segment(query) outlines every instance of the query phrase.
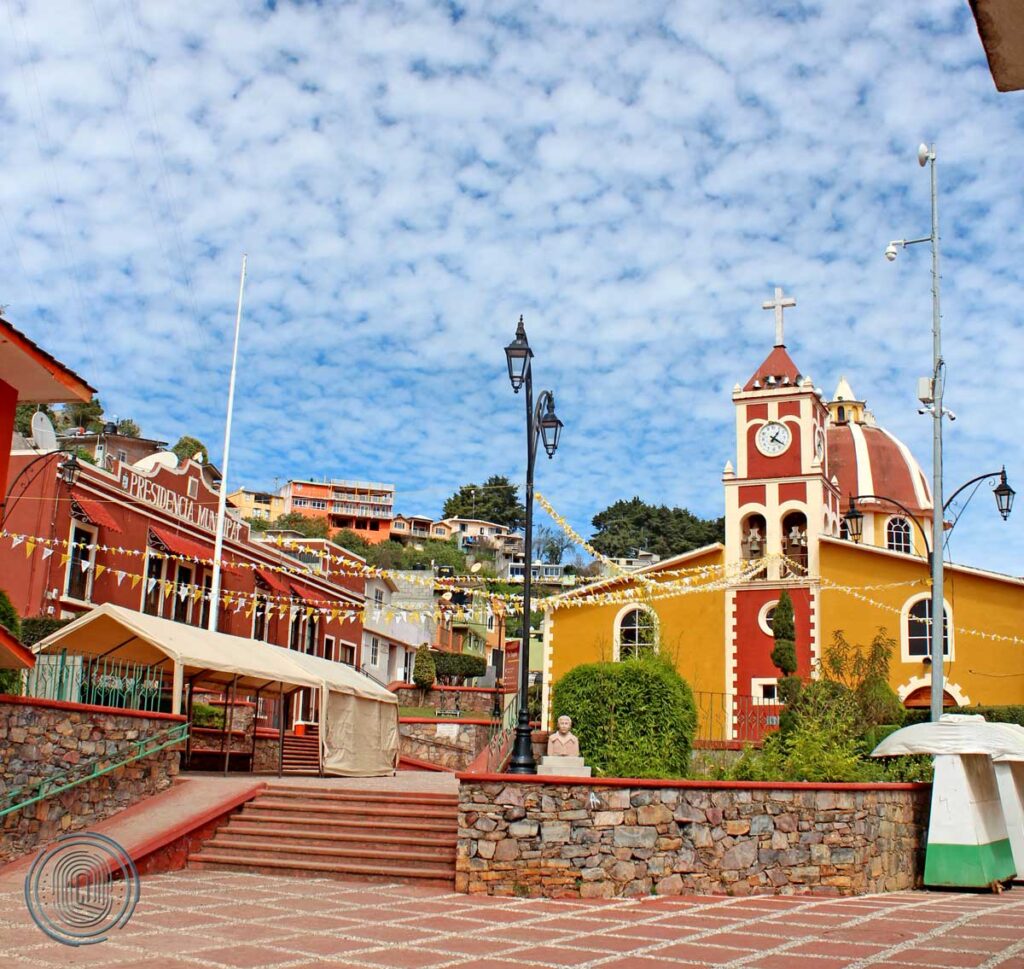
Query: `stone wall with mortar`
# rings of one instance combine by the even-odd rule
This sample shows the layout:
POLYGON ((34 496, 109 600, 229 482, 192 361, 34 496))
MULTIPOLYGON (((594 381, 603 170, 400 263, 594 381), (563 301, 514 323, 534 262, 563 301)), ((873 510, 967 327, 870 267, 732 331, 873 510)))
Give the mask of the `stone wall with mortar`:
POLYGON ((734 895, 814 893, 847 895, 907 889, 917 885, 922 866, 930 793, 928 785, 777 785, 724 782, 600 781, 586 783, 518 781, 492 774, 483 779, 461 775, 456 890, 501 895, 605 897, 721 893, 734 895))
POLYGON ((463 715, 471 713, 488 715, 492 714, 495 704, 495 694, 498 694, 499 707, 503 706, 505 701, 505 690, 473 687, 452 687, 436 686, 429 690, 425 691, 411 684, 392 684, 389 688, 397 695, 401 705, 406 706, 428 707, 435 710, 444 708, 448 710, 458 697, 459 707, 463 715))
MULTIPOLYGON (((36 701, 0 696, 0 794, 98 757, 105 763, 118 762, 133 753, 133 744, 181 722, 184 718, 123 711, 48 701, 36 701)), ((178 771, 179 751, 168 748, 0 818, 0 861, 6 861, 54 840, 61 833, 86 828, 149 796, 169 787, 178 771)))
POLYGON ((399 723, 400 739, 400 753, 413 758, 453 770, 464 770, 488 743, 491 727, 489 722, 444 721, 440 722, 402 718, 399 723))

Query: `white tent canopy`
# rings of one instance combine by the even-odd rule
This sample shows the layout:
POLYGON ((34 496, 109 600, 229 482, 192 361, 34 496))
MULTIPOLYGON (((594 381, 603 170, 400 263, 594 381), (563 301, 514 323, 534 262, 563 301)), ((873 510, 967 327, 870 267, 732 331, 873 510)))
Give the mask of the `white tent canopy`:
POLYGON ((76 655, 104 657, 158 666, 170 659, 173 664, 173 710, 180 713, 183 679, 225 687, 233 683, 246 690, 270 690, 310 688, 320 690, 322 759, 325 772, 350 776, 374 776, 393 772, 398 752, 398 697, 348 666, 250 639, 228 635, 141 613, 108 603, 100 606, 51 634, 34 647, 35 653, 65 650, 76 655))
POLYGON ((973 754, 987 755, 996 760, 1024 760, 1024 728, 1013 724, 987 722, 982 715, 945 714, 939 721, 916 724, 898 730, 886 737, 872 752, 872 757, 882 757, 915 754, 941 755, 946 754, 966 755, 973 754))

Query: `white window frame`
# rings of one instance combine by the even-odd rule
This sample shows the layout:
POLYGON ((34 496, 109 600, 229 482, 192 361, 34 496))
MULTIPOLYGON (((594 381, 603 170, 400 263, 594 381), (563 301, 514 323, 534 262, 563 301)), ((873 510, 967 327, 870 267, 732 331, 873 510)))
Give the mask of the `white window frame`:
POLYGON ((324 657, 332 662, 335 661, 335 637, 330 635, 324 635, 324 657))
POLYGON ((885 530, 885 548, 889 551, 895 552, 901 554, 913 554, 914 550, 914 537, 911 522, 905 515, 893 515, 886 521, 885 530), (897 522, 902 522, 905 528, 906 548, 895 548, 890 542, 890 528, 897 522))
MULTIPOLYGON (((191 575, 191 582, 186 583, 194 589, 198 584, 198 578, 199 566, 189 563, 175 561, 173 589, 171 597, 174 601, 171 605, 169 618, 173 620, 177 607, 176 603, 180 601, 178 597, 180 590, 179 573, 182 568, 188 569, 191 575)), ((186 597, 184 604, 185 610, 185 620, 175 620, 187 625, 192 624, 193 610, 193 600, 190 592, 186 597)))
POLYGON ((768 613, 778 606, 779 600, 775 599, 767 602, 763 604, 759 611, 757 619, 759 628, 768 636, 774 638, 774 631, 772 626, 768 619, 768 613))
POLYGON ((379 588, 374 588, 374 606, 381 609, 385 603, 383 590, 379 588))
POLYGON ((145 614, 162 617, 164 609, 163 584, 166 580, 167 566, 168 562, 167 558, 157 558, 153 553, 157 551, 151 547, 147 548, 140 586, 141 592, 139 611, 145 614), (160 594, 157 599, 157 612, 153 614, 145 613, 150 562, 154 560, 160 562, 160 574, 157 578, 157 584, 156 588, 160 590, 160 594))
POLYGON ((656 611, 645 604, 637 602, 631 602, 620 609, 614 619, 613 626, 613 658, 616 663, 621 660, 621 642, 620 637, 622 620, 632 611, 638 609, 647 613, 654 619, 654 630, 655 640, 653 646, 654 655, 660 653, 660 620, 656 611))
POLYGON ((198 497, 198 482, 196 478, 189 478, 187 485, 187 491, 188 497, 194 499, 198 497))
POLYGON ((752 702, 754 706, 772 706, 779 705, 778 692, 778 679, 774 677, 751 678, 751 690, 752 702), (776 691, 776 695, 774 699, 765 698, 764 689, 767 685, 774 687, 776 691))
MULTIPOLYGON (((910 664, 920 664, 926 659, 930 660, 930 653, 926 655, 912 655, 909 651, 909 621, 911 609, 920 602, 931 599, 931 592, 925 592, 910 597, 904 604, 901 610, 900 623, 900 650, 902 662, 910 664)), ((955 660, 955 636, 953 610, 949 601, 944 599, 944 607, 948 637, 948 647, 944 652, 944 665, 955 660)))
POLYGON ((376 636, 370 636, 370 666, 379 667, 380 642, 379 638, 376 636))
POLYGON ((83 522, 78 519, 72 519, 68 537, 68 545, 69 559, 66 564, 64 579, 62 585, 62 598, 72 602, 78 602, 91 603, 95 572, 96 549, 98 530, 96 526, 83 522), (91 566, 86 573, 85 599, 78 599, 70 595, 68 591, 73 568, 82 568, 79 564, 75 563, 71 556, 74 534, 79 530, 88 533, 90 537, 89 545, 94 546, 86 553, 91 566))
POLYGON ((493 613, 489 613, 487 619, 487 629, 489 632, 493 632, 495 628, 495 617, 493 613))

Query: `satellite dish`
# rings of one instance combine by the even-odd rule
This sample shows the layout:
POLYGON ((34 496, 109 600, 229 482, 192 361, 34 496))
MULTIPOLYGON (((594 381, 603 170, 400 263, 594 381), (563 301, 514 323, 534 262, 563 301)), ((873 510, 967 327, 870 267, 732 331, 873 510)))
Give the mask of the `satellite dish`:
POLYGON ((149 471, 159 466, 173 469, 178 466, 178 457, 172 452, 157 452, 142 458, 132 466, 141 471, 149 471))
POLYGON ((32 436, 38 450, 49 452, 57 449, 56 433, 50 420, 44 412, 38 411, 31 416, 31 430, 32 436))

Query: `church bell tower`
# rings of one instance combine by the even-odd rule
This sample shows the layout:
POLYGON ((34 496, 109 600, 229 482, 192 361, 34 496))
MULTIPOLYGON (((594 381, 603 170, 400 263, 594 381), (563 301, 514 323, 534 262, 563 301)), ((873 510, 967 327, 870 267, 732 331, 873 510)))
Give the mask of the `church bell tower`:
POLYGON ((775 342, 769 354, 742 388, 738 383, 732 394, 736 417, 736 461, 726 465, 723 480, 725 491, 726 557, 729 573, 743 577, 726 595, 726 666, 734 695, 768 703, 775 697, 775 681, 779 674, 769 658, 774 644, 770 617, 782 589, 787 589, 794 604, 799 672, 808 676, 819 645, 815 618, 819 570, 819 536, 836 534, 841 513, 838 488, 829 474, 826 429, 829 411, 811 379, 800 372, 784 345, 784 311, 797 303, 777 287, 773 298, 762 304, 775 315, 775 342))

